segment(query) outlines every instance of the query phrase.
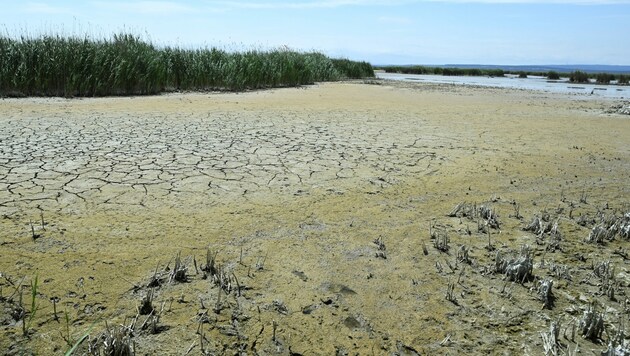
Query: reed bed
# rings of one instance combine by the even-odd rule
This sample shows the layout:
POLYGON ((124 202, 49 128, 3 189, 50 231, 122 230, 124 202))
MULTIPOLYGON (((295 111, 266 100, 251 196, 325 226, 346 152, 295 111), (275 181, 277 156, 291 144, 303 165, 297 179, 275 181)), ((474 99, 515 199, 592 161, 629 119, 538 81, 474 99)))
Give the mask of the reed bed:
POLYGON ((319 52, 299 52, 287 49, 263 50, 250 50, 239 52, 230 52, 216 48, 185 49, 178 47, 158 46, 133 34, 122 33, 101 39, 56 35, 43 35, 36 37, 22 36, 18 38, 0 35, 0 96, 44 96, 83 97, 98 96, 155 94, 168 91, 179 91, 218 90, 233 91, 305 85, 320 81, 332 81, 350 78, 374 77, 370 63, 330 58, 319 52))

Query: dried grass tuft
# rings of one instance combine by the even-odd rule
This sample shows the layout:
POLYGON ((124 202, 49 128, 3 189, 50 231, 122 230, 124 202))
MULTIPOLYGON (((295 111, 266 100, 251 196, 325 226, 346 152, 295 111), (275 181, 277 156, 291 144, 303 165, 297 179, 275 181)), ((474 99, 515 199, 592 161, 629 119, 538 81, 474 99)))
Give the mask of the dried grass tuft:
POLYGON ((143 298, 141 302, 141 305, 138 311, 140 315, 147 315, 151 314, 154 310, 153 304, 152 304, 154 293, 153 289, 151 289, 147 291, 147 294, 143 298))
POLYGON ((495 272, 505 274, 509 280, 521 283, 531 280, 533 277, 532 270, 533 272, 533 260, 529 246, 523 244, 519 256, 515 257, 507 258, 498 251, 495 258, 495 272))
POLYGON ((553 308, 555 298, 552 291, 553 284, 553 280, 549 279, 544 279, 539 281, 537 290, 539 299, 543 302, 543 308, 549 309, 553 308))
POLYGON ((92 355, 104 355, 127 356, 135 355, 135 345, 132 340, 132 330, 128 327, 122 325, 111 327, 106 323, 106 329, 89 343, 89 353, 92 355))
POLYGON ((578 327, 583 337, 590 340, 594 342, 598 342, 600 340, 605 328, 604 319, 604 315, 596 310, 595 309, 592 303, 584 313, 579 323, 578 327))
POLYGON ((556 356, 560 354, 559 351, 560 346, 559 339, 560 328, 561 328, 560 322, 552 322, 550 328, 549 332, 541 332, 541 336, 543 341, 543 348, 545 351, 545 355, 556 356))
POLYGON ((181 260, 179 252, 175 259, 174 266, 169 276, 169 282, 172 283, 177 282, 184 283, 188 281, 187 268, 185 264, 181 260))

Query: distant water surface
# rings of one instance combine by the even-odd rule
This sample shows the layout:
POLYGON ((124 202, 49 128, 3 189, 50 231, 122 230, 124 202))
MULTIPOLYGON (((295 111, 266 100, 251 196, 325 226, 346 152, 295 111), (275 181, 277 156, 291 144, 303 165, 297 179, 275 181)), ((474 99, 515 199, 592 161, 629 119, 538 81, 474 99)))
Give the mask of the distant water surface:
POLYGON ((567 77, 557 81, 551 81, 544 77, 535 76, 531 76, 527 78, 518 78, 518 76, 510 75, 504 77, 458 76, 423 75, 390 73, 376 72, 377 78, 395 80, 414 82, 442 83, 447 84, 472 85, 533 90, 562 93, 597 98, 622 99, 630 99, 630 86, 625 86, 592 84, 584 84, 570 83, 567 77))

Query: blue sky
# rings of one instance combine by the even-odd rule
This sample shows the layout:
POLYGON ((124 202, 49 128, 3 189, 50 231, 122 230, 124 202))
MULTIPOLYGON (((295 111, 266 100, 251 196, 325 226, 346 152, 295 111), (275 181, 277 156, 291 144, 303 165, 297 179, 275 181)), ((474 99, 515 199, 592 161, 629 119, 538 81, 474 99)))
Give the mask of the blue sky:
POLYGON ((50 33, 105 35, 125 30, 150 37, 154 43, 189 47, 216 46, 228 49, 288 47, 301 50, 318 50, 330 55, 370 61, 374 64, 596 64, 630 65, 630 0, 415 0, 288 0, 243 0, 140 1, 135 0, 93 1, 42 1, 4 1, 0 15, 2 31, 11 35, 50 33))

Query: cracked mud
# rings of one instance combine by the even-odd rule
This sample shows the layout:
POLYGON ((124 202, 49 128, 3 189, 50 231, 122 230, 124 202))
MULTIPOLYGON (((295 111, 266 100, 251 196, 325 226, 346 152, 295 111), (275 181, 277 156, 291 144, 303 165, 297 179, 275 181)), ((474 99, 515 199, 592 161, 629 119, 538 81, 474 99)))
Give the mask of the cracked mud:
POLYGON ((245 197, 258 194, 281 192, 303 194, 315 187, 334 189, 337 185, 354 186, 369 182, 383 186, 391 180, 425 172, 436 157, 430 148, 432 137, 420 137, 417 132, 382 125, 374 114, 367 113, 359 118, 347 119, 348 112, 286 111, 266 115, 254 112, 203 112, 192 114, 167 115, 157 112, 136 117, 114 116, 104 112, 73 120, 64 113, 51 113, 43 117, 30 117, 14 112, 14 116, 5 117, 0 133, 3 144, 3 154, 0 160, 0 206, 6 215, 28 207, 39 207, 42 211, 66 213, 85 208, 109 209, 117 205, 136 205, 147 208, 181 203, 187 195, 204 196, 207 200, 204 205, 237 195, 245 197), (394 143, 382 138, 393 136, 398 138, 394 143))
MULTIPOLYGON (((614 331, 616 318, 629 318, 622 304, 629 284, 628 261, 621 252, 628 241, 618 238, 603 245, 584 242, 594 224, 578 224, 578 217, 629 211, 630 121, 622 115, 604 113, 615 103, 545 93, 443 85, 334 83, 299 89, 284 89, 236 94, 176 94, 152 97, 86 99, 13 99, 0 101, 0 307, 0 348, 10 354, 63 352, 96 321, 95 332, 133 319, 152 275, 169 271, 178 252, 188 272, 186 284, 167 283, 153 288, 156 308, 162 307, 157 331, 135 330, 133 338, 139 353, 198 354, 204 339, 204 351, 219 353, 284 354, 543 353, 540 332, 549 330, 550 320, 577 318, 593 300, 610 313, 609 326, 614 331), (529 244, 534 257, 533 282, 510 285, 491 269, 497 252, 512 253, 529 244), (489 205, 499 214, 500 229, 477 229, 478 221, 446 216, 453 207, 463 201, 489 205), (40 281, 37 312, 28 337, 22 336, 21 320, 12 317, 19 289, 28 296, 30 283, 36 274, 40 281), (617 267, 618 299, 610 301, 591 280, 590 266, 609 259, 617 267), (532 217, 546 213, 558 220, 563 239, 552 242, 521 229, 532 217), (547 275, 556 277, 554 307, 544 311, 531 288, 547 275), (213 285, 199 268, 206 263, 207 247, 214 252, 231 287, 213 285), (429 226, 450 235, 450 251, 430 238, 429 226), (54 319, 53 297, 59 314, 68 312, 69 324, 54 319), (560 278, 551 265, 567 268, 573 278, 560 278), (464 245, 471 257, 455 256, 464 245), (445 297, 454 281, 454 294, 445 297)), ((579 339, 581 349, 605 351, 606 343, 579 339)), ((562 340, 563 347, 574 349, 575 342, 562 340)))

